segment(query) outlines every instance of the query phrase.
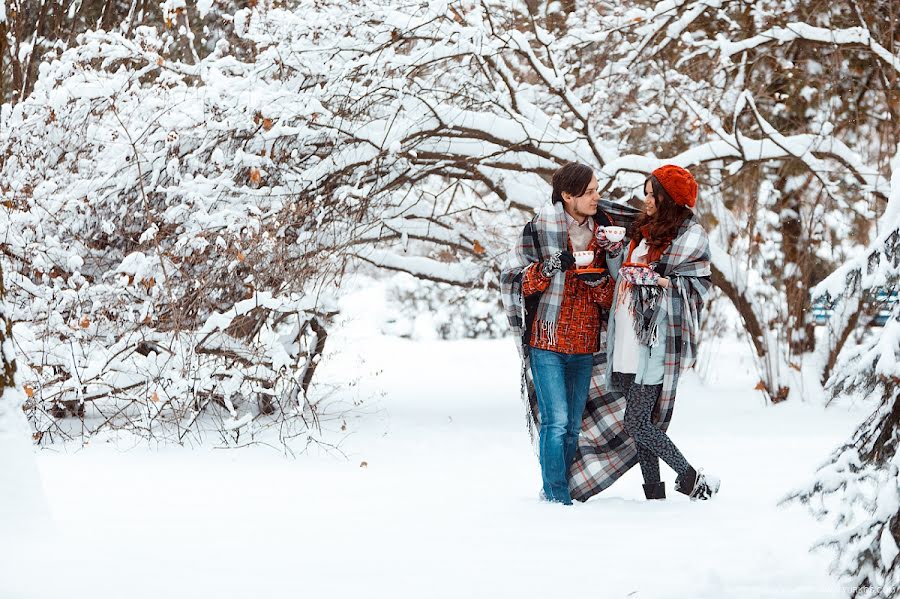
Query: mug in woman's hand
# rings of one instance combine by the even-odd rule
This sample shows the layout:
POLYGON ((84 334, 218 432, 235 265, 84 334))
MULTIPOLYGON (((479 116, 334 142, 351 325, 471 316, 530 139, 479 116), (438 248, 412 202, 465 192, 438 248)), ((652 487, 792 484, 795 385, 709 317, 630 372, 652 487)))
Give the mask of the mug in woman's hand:
POLYGON ((626 228, 619 226, 604 226, 604 232, 607 239, 611 242, 618 242, 623 240, 625 236, 626 232, 626 228))

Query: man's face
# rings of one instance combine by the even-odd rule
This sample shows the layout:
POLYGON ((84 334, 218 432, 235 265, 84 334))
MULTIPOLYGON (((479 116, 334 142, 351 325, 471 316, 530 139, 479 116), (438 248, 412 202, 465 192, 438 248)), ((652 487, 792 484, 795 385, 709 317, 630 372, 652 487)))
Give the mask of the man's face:
POLYGON ((592 215, 596 214, 599 198, 597 176, 592 176, 591 181, 582 195, 576 196, 563 192, 563 201, 567 212, 579 222, 592 215))

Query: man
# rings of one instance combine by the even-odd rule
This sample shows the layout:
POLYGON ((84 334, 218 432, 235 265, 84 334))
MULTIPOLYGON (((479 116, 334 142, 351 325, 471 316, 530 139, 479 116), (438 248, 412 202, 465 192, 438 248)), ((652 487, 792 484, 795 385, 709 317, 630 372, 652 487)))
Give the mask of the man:
POLYGON ((572 500, 569 490, 568 474, 575 457, 594 364, 594 353, 600 351, 601 329, 605 324, 613 289, 609 277, 585 281, 575 275, 573 252, 591 250, 595 252, 593 267, 604 267, 607 257, 616 257, 621 251, 622 243, 609 243, 602 228, 614 224, 606 213, 598 210, 598 182, 589 166, 577 163, 568 163, 556 171, 552 178, 552 202, 541 210, 525 227, 520 241, 501 277, 502 295, 512 329, 522 337, 523 385, 528 391, 528 425, 533 439, 535 425, 539 420, 538 449, 543 484, 542 495, 549 501, 570 505, 572 500))

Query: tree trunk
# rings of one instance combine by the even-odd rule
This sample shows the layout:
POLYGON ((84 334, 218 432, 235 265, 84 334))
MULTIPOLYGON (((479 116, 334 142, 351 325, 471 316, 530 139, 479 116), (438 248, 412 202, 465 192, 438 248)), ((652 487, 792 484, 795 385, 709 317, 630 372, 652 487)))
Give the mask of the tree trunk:
POLYGON ((761 378, 756 390, 762 391, 770 402, 775 403, 786 399, 790 390, 788 386, 784 384, 788 363, 781 344, 777 343, 777 335, 773 335, 773 331, 762 328, 767 325, 759 317, 754 307, 753 301, 744 294, 713 264, 711 276, 713 284, 718 288, 732 301, 742 320, 754 350, 754 358, 761 378))
MULTIPOLYGON (((11 354, 11 344, 7 344, 7 340, 11 339, 12 327, 11 321, 6 317, 5 300, 5 289, 3 278, 2 268, 0 268, 0 401, 9 401, 4 393, 5 389, 14 387, 16 366, 14 358, 11 354)), ((4 412, 0 407, 0 415, 4 412)))
MULTIPOLYGON (((6 21, 0 22, 0 105, 6 101, 6 78, 4 68, 4 58, 7 52, 7 24, 6 21)), ((0 127, 2 127, 4 123, 0 122, 0 127)))
POLYGON ((0 470, 0 486, 2 490, 3 504, 0 510, 0 530, 4 531, 5 538, 21 539, 43 539, 49 530, 48 512, 34 458, 29 432, 29 428, 21 409, 23 395, 15 386, 16 365, 12 351, 11 335, 13 326, 6 313, 2 269, 0 269, 0 455, 3 461, 0 470))
POLYGON ((187 7, 178 10, 176 14, 175 29, 174 35, 178 38, 181 46, 181 59, 188 64, 196 64, 199 59, 191 37, 192 34, 187 12, 187 7))

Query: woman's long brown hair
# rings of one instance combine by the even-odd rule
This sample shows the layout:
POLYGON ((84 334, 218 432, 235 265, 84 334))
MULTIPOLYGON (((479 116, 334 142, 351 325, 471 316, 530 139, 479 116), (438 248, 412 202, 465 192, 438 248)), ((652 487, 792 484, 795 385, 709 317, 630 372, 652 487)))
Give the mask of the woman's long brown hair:
POLYGON ((656 206, 656 211, 652 216, 644 213, 635 220, 628 236, 638 244, 645 238, 649 248, 655 253, 662 253, 674 238, 682 223, 694 213, 689 208, 676 204, 657 179, 651 175, 647 180, 651 182, 652 190, 656 206))

